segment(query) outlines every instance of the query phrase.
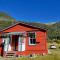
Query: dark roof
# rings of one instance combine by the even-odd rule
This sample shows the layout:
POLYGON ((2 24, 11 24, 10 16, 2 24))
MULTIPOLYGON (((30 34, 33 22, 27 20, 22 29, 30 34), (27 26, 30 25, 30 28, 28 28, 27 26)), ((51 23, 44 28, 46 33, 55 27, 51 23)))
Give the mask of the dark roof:
POLYGON ((9 28, 18 24, 22 24, 27 25, 32 27, 41 29, 46 30, 47 30, 45 27, 39 26, 36 25, 32 23, 32 24, 27 22, 23 22, 22 21, 18 22, 15 22, 17 23, 13 24, 10 26, 2 30, 2 31, 9 28))

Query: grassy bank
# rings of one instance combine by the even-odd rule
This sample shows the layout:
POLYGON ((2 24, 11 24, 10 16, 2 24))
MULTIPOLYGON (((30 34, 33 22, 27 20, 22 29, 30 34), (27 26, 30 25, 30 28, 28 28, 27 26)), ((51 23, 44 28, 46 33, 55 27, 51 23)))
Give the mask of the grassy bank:
MULTIPOLYGON (((55 49, 50 49, 48 50, 52 53, 47 55, 41 56, 37 56, 30 58, 32 57, 23 57, 15 58, 17 57, 9 58, 4 58, 0 57, 0 60, 60 60, 60 49, 57 47, 60 45, 56 44, 57 48, 55 49)), ((50 45, 50 44, 49 42, 48 45, 48 49, 50 45)))
POLYGON ((56 50, 49 50, 53 53, 51 54, 50 54, 43 56, 36 56, 31 58, 29 57, 23 57, 15 58, 17 57, 11 58, 6 58, 2 59, 2 57, 0 60, 60 60, 60 50, 58 49, 54 49, 56 50))
POLYGON ((30 58, 19 58, 16 60, 60 60, 60 50, 56 49, 58 50, 49 50, 53 53, 51 54, 50 54, 43 56, 38 56, 30 58))

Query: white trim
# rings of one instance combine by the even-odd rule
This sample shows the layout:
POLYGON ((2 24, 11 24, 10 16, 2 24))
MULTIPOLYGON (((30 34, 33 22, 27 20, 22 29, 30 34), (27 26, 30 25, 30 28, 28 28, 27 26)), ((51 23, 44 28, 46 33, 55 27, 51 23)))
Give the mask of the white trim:
POLYGON ((20 37, 19 35, 18 44, 18 51, 25 51, 25 42, 26 44, 25 39, 24 37, 20 37), (23 41, 23 42, 22 43, 22 41, 23 41))
MULTIPOLYGON (((31 44, 30 42, 30 38, 29 36, 28 41, 29 45, 37 45, 35 44, 31 44)), ((36 32, 28 32, 31 33, 35 33, 35 39, 36 37, 36 32)))
POLYGON ((22 51, 25 51, 25 40, 26 42, 25 38, 23 38, 22 49, 22 51))
POLYGON ((9 46, 9 37, 7 38, 3 38, 5 43, 4 44, 4 51, 6 51, 7 53, 9 46))
POLYGON ((11 35, 9 34, 13 35, 19 35, 23 33, 26 33, 24 32, 11 32, 6 34, 11 35))
POLYGON ((20 39, 20 35, 19 37, 18 42, 18 51, 21 51, 20 39))

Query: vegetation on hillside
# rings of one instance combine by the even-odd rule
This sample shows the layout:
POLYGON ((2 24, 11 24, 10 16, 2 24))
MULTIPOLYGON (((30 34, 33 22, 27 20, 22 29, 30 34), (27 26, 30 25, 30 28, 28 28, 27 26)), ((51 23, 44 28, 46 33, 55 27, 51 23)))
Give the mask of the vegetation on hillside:
POLYGON ((7 14, 2 12, 0 12, 0 30, 5 28, 15 23, 16 21, 16 20, 7 14))
POLYGON ((48 38, 52 40, 52 39, 55 40, 53 39, 58 40, 60 40, 60 22, 56 22, 56 23, 51 25, 47 25, 48 31, 48 38))
MULTIPOLYGON (((60 22, 59 22, 52 24, 48 24, 36 23, 37 22, 30 23, 30 22, 28 23, 39 27, 49 29, 47 30, 48 32, 48 39, 51 40, 55 40, 53 39, 58 40, 56 39, 60 40, 60 22)), ((17 22, 16 20, 7 14, 2 12, 0 12, 0 30, 5 28, 17 22)))
POLYGON ((48 35, 48 39, 51 40, 60 40, 60 22, 57 22, 53 24, 46 24, 36 23, 32 23, 33 25, 42 26, 42 27, 47 29, 48 35))

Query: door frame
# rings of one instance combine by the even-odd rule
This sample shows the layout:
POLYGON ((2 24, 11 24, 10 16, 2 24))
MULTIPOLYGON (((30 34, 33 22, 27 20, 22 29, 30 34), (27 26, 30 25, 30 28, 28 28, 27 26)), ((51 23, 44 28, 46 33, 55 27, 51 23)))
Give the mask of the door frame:
POLYGON ((25 50, 26 44, 26 38, 22 37, 19 37, 18 44, 18 51, 25 51, 26 49, 25 50), (22 39, 23 39, 23 40, 22 41, 22 39))
MULTIPOLYGON (((26 38, 25 37, 21 37, 24 39, 24 45, 22 42, 20 46, 19 44, 19 39, 21 42, 20 38, 21 38, 19 35, 18 39, 18 46, 19 46, 17 51, 26 51, 25 50, 26 45, 25 47, 26 43, 26 38), (20 47, 21 45, 22 49, 20 47), (20 49, 21 49, 22 50, 20 50, 20 49)), ((12 35, 16 35, 17 34, 18 35, 22 34, 26 35, 26 32, 9 32, 11 33, 7 33, 5 34, 10 35, 9 40, 11 40, 9 44, 11 45, 11 49, 12 52, 12 47, 11 42, 12 44, 12 35)), ((4 37, 3 39, 5 39, 4 37)), ((4 48, 5 48, 5 47, 4 46, 4 48)), ((7 48, 8 48, 8 47, 7 46, 7 48)), ((8 51, 8 50, 7 49, 7 51, 8 51)), ((13 49, 13 51, 14 51, 14 50, 13 49)))

